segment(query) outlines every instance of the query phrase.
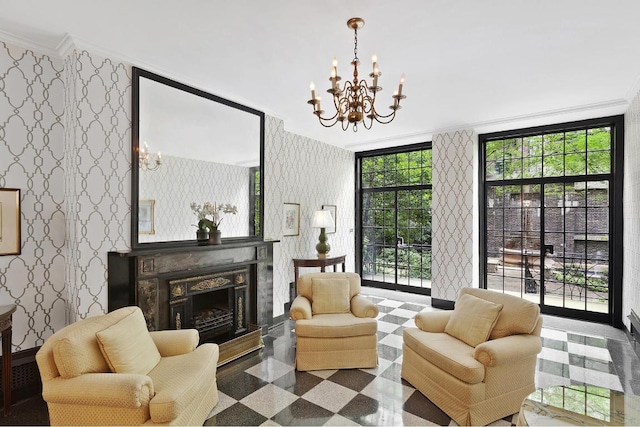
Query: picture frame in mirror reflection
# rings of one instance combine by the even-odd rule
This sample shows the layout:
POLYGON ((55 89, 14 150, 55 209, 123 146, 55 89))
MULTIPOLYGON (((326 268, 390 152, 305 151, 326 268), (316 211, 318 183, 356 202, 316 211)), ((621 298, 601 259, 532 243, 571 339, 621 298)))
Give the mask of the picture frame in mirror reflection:
POLYGON ((155 200, 149 199, 145 200, 139 200, 139 213, 138 230, 139 234, 145 234, 150 235, 155 234, 155 225, 154 221, 155 207, 155 200))
POLYGON ((322 210, 326 210, 330 211, 333 221, 333 227, 326 228, 325 233, 328 234, 332 234, 336 233, 337 219, 337 206, 335 205, 322 205, 322 210))
POLYGON ((21 255, 21 229, 20 206, 20 189, 6 188, 0 189, 0 256, 5 255, 21 255))
POLYGON ((300 227, 300 203, 284 203, 283 210, 283 236, 298 236, 300 227))

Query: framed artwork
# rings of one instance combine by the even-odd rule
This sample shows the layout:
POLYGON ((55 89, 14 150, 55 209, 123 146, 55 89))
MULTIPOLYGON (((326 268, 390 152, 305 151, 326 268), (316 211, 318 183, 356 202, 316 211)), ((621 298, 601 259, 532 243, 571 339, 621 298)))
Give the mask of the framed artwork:
POLYGON ((154 215, 154 210, 155 200, 139 200, 139 217, 138 230, 139 234, 146 234, 150 235, 155 234, 154 215))
POLYGON ((21 255, 21 229, 20 206, 20 189, 4 188, 0 190, 0 255, 21 255))
POLYGON ((283 236, 299 236, 300 220, 300 204, 296 203, 284 203, 283 216, 283 236))
POLYGON ((325 233, 328 234, 335 233, 336 231, 337 218, 336 213, 337 215, 337 209, 336 205, 322 205, 322 209, 330 211, 333 219, 333 227, 329 228, 326 228, 325 233))

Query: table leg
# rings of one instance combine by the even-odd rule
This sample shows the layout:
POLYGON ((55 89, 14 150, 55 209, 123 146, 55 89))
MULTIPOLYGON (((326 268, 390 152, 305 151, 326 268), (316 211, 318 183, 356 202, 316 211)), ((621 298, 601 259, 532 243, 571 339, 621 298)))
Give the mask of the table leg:
POLYGON ((12 386, 11 347, 12 332, 10 327, 2 332, 1 336, 2 342, 2 353, 3 365, 2 369, 3 377, 4 415, 6 416, 11 414, 11 390, 12 386))

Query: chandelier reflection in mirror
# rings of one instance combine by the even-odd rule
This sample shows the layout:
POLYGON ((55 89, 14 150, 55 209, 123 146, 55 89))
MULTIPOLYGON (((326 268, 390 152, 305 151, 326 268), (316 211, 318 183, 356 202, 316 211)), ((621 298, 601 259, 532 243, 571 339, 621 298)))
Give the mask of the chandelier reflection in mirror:
POLYGON ((162 153, 158 152, 154 161, 151 160, 151 154, 149 150, 148 143, 144 142, 142 147, 139 147, 139 167, 143 170, 154 171, 158 169, 162 163, 161 154, 162 153))
POLYGON ((359 80, 358 69, 359 64, 357 38, 358 30, 364 26, 364 20, 360 18, 352 18, 347 21, 347 26, 354 30, 354 58, 351 63, 354 69, 352 81, 346 80, 342 89, 338 86, 341 78, 337 73, 337 59, 333 58, 333 65, 330 78, 331 86, 327 91, 332 97, 336 113, 331 117, 323 116, 324 112, 321 108, 321 98, 316 96, 315 87, 312 81, 310 86, 311 92, 311 98, 307 103, 312 105, 315 114, 323 126, 330 127, 340 123, 343 130, 347 130, 350 124, 354 125, 352 130, 356 133, 360 122, 366 129, 370 129, 374 121, 383 124, 389 123, 395 118, 397 110, 401 109, 400 100, 407 98, 402 93, 404 81, 404 73, 401 77, 399 86, 392 97, 393 103, 389 108, 393 111, 386 115, 380 114, 376 109, 375 103, 377 93, 381 91, 382 87, 378 86, 378 79, 381 75, 378 65, 376 53, 372 56, 373 70, 369 75, 372 79, 370 86, 365 79, 359 80))

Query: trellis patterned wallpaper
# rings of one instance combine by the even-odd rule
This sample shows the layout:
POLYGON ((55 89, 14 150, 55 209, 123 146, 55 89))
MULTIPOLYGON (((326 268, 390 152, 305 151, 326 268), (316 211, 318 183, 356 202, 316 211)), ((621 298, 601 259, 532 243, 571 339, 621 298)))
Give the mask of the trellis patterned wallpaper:
POLYGON ((155 235, 139 234, 139 242, 155 241, 190 240, 196 239, 196 230, 197 218, 190 207, 191 201, 201 206, 205 201, 236 205, 240 214, 221 213, 222 222, 220 228, 223 237, 244 236, 249 235, 249 225, 247 221, 249 209, 249 181, 251 173, 250 168, 209 162, 170 156, 162 156, 163 163, 156 171, 140 171, 140 199, 155 200, 155 235))
POLYGON ((0 187, 13 187, 22 189, 22 255, 0 257, 0 304, 15 302, 19 306, 14 316, 13 341, 14 352, 41 345, 48 336, 69 322, 106 311, 106 284, 107 252, 111 250, 125 250, 129 247, 130 189, 130 67, 86 52, 73 51, 62 60, 0 42, 0 187))
POLYGON ((45 338, 65 324, 65 241, 63 138, 63 101, 64 83, 63 61, 0 42, 0 188, 21 188, 22 253, 18 256, 0 256, 0 304, 16 303, 18 307, 13 317, 13 340, 14 350, 26 349, 41 344, 45 338))
POLYGON ((454 301, 462 287, 472 286, 473 280, 473 177, 473 166, 474 144, 477 139, 476 133, 470 129, 455 132, 435 135, 432 142, 433 156, 433 199, 432 238, 432 297, 445 300, 454 301))
MULTIPOLYGON (((311 219, 314 211, 328 204, 337 206, 337 220, 336 233, 327 235, 332 255, 346 254, 347 271, 354 271, 354 202, 355 196, 354 169, 355 153, 343 149, 285 131, 282 120, 267 116, 265 129, 265 227, 264 234, 265 238, 278 239, 279 243, 274 244, 274 317, 284 313, 284 304, 289 301, 289 283, 294 281, 293 258, 316 256, 315 246, 318 241, 319 230, 311 227, 311 219), (300 203, 300 236, 283 236, 283 203, 300 203)), ((301 274, 310 271, 320 271, 317 269, 301 269, 301 274)))
POLYGON ((65 59, 65 130, 64 153, 65 162, 66 250, 66 289, 67 321, 70 323, 82 318, 107 312, 107 252, 114 250, 125 250, 129 248, 130 234, 130 168, 131 132, 131 66, 82 51, 73 50, 65 59))
POLYGON ((640 316, 640 283, 639 279, 640 275, 640 170, 637 166, 640 162, 640 93, 637 93, 625 115, 625 161, 623 195, 624 203, 623 207, 624 211, 623 256, 624 263, 623 274, 622 319, 627 328, 630 329, 630 322, 627 317, 632 309, 640 316))

